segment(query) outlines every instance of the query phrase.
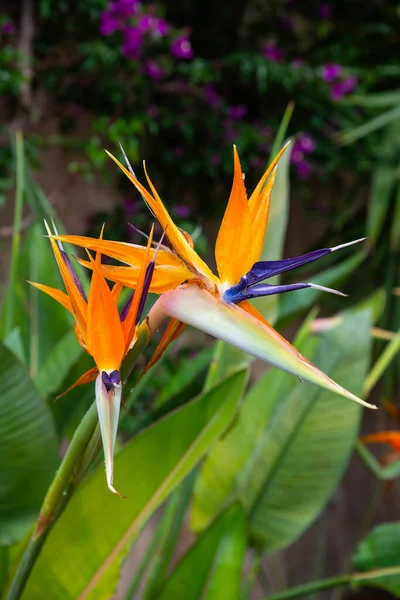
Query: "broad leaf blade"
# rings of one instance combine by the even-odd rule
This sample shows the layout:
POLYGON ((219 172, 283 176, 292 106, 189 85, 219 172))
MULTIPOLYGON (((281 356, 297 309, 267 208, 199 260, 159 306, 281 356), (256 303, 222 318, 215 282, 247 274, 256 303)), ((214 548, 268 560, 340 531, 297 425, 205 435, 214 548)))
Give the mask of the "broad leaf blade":
POLYGON ((0 362, 2 369, 3 384, 0 391, 0 544, 10 544, 21 538, 36 515, 57 467, 58 459, 58 449, 54 426, 49 411, 38 394, 36 389, 25 368, 9 350, 0 343, 0 362))
POLYGON ((147 519, 191 470, 227 427, 232 419, 246 379, 246 372, 241 372, 224 381, 218 386, 157 423, 130 441, 115 460, 116 488, 128 497, 124 501, 110 493, 106 487, 103 468, 94 473, 77 492, 50 534, 23 596, 25 600, 43 599, 43 589, 52 589, 52 600, 72 600, 88 598, 102 600, 110 597, 117 582, 119 561, 129 545, 138 535, 147 519))
MULTIPOLYGON (((367 571, 389 567, 399 566, 400 560, 400 522, 394 522, 380 525, 374 528, 358 546, 355 553, 352 558, 354 566, 361 571, 367 571)), ((400 575, 394 575, 390 577, 379 578, 369 581, 368 584, 386 589, 398 597, 400 594, 400 575)))
POLYGON ((246 548, 246 526, 245 515, 241 506, 237 504, 229 508, 203 533, 178 564, 165 584, 157 600, 176 600, 180 598, 187 600, 237 600, 242 596, 240 591, 242 565, 246 548))
MULTIPOLYGON (((253 543, 267 550, 275 550, 286 546, 299 536, 323 508, 345 469, 357 433, 360 414, 360 407, 323 390, 288 379, 287 375, 273 370, 255 385, 246 397, 236 424, 208 456, 196 484, 192 515, 192 523, 195 530, 202 530, 227 503, 238 499, 242 502, 248 515, 253 543)), ((323 337, 313 360, 322 370, 356 393, 360 392, 367 368, 370 343, 370 313, 362 313, 356 316, 347 317, 341 325, 323 337)), ((310 357, 308 345, 314 346, 315 338, 308 337, 301 343, 301 351, 310 357)))

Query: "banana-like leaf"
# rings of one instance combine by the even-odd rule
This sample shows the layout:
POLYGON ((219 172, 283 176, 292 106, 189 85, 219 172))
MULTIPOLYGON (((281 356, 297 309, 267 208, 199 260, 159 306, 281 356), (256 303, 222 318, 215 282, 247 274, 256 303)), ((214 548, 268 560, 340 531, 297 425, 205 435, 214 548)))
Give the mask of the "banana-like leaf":
POLYGON ((0 391, 0 544, 8 545, 20 539, 36 516, 48 487, 54 475, 58 462, 58 448, 54 425, 49 411, 39 395, 23 364, 6 348, 0 343, 0 360, 3 384, 0 391))
POLYGON ((159 421, 130 441, 127 445, 115 458, 115 476, 117 489, 125 495, 126 499, 119 498, 110 493, 105 484, 103 468, 99 469, 78 489, 70 503, 50 534, 29 580, 23 596, 24 600, 43 600, 43 590, 51 590, 52 600, 104 600, 110 598, 118 580, 121 559, 152 513, 191 470, 230 424, 246 380, 246 372, 241 372, 224 381, 212 390, 159 421))
POLYGON ((230 507, 204 532, 184 556, 164 584, 162 591, 156 600, 175 600, 179 599, 192 600, 238 600, 241 596, 241 571, 246 548, 246 523, 244 511, 240 504, 235 504, 230 507))
POLYGON ((74 330, 70 330, 62 336, 58 342, 54 346, 53 351, 49 354, 47 358, 40 367, 35 382, 41 394, 45 397, 50 394, 59 391, 62 383, 72 367, 78 360, 83 352, 82 347, 78 344, 74 330))
MULTIPOLYGON (((355 553, 352 558, 353 565, 361 571, 367 571, 389 567, 400 566, 400 522, 394 522, 392 523, 385 523, 374 528, 358 546, 355 553)), ((368 584, 386 589, 392 593, 397 597, 400 596, 400 574, 392 576, 374 579, 368 582, 368 584)))
MULTIPOLYGON (((282 372, 272 370, 253 387, 245 399, 239 417, 230 431, 215 447, 206 459, 196 483, 192 511, 192 525, 195 531, 202 531, 228 503, 240 499, 248 515, 250 532, 254 544, 267 551, 275 550, 286 546, 296 539, 322 510, 339 481, 347 464, 357 434, 360 415, 360 407, 329 392, 289 378, 282 372)), ((345 318, 342 324, 322 337, 320 343, 315 337, 302 334, 298 348, 310 358, 317 343, 314 362, 328 374, 354 392, 360 392, 367 369, 370 344, 370 322, 369 311, 345 318)))

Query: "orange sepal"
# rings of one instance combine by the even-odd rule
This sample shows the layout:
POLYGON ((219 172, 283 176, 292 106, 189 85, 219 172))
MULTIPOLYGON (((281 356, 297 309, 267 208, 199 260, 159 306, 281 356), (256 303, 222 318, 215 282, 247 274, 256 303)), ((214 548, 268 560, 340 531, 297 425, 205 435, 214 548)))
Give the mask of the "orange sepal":
POLYGON ((85 373, 78 378, 70 387, 56 397, 55 401, 67 394, 70 391, 76 387, 89 383, 95 380, 99 372, 98 367, 93 367, 85 373))
POLYGON ((126 317, 122 323, 122 327, 125 341, 125 353, 127 353, 134 339, 136 327, 136 320, 139 306, 141 299, 146 274, 146 270, 149 263, 150 250, 153 238, 154 226, 152 226, 148 241, 146 254, 143 257, 142 263, 138 275, 136 287, 132 301, 126 317))
POLYGON ((119 369, 124 355, 125 347, 125 343, 117 305, 109 288, 102 274, 100 266, 89 254, 90 261, 92 262, 93 271, 88 300, 87 321, 87 347, 88 351, 93 357, 100 372, 109 370, 119 369))
POLYGON ((364 443, 382 443, 387 444, 400 453, 400 432, 396 431, 384 431, 382 432, 374 433, 366 435, 361 438, 364 443))
POLYGON ((83 337, 86 338, 87 332, 86 317, 87 319, 87 305, 76 285, 70 272, 62 256, 59 248, 46 222, 45 223, 46 228, 59 269, 69 298, 74 316, 83 337))
POLYGON ((73 314, 71 303, 69 296, 60 290, 51 287, 46 285, 28 281, 29 284, 42 291, 51 297, 58 302, 71 313, 73 314))
POLYGON ((251 223, 250 212, 239 158, 235 145, 234 148, 234 177, 230 196, 218 234, 215 249, 215 255, 219 276, 222 282, 227 282, 232 285, 238 283, 242 275, 250 268, 249 264, 251 253, 251 223))
POLYGON ((185 328, 186 324, 175 319, 171 318, 165 331, 161 339, 154 352, 141 376, 141 377, 153 366, 158 362, 168 347, 173 341, 179 337, 185 328))
MULTIPOLYGON (((181 266, 157 265, 157 260, 149 291, 151 293, 160 294, 175 288, 186 281, 190 281, 199 277, 198 275, 188 270, 181 261, 181 266)), ((140 268, 139 266, 126 267, 101 264, 101 270, 104 277, 111 281, 120 283, 124 286, 132 289, 136 289, 140 268)), ((90 261, 79 260, 79 263, 90 269, 92 268, 90 261)))
POLYGON ((185 237, 173 221, 162 202, 151 181, 144 165, 146 177, 154 196, 154 198, 148 191, 113 155, 108 152, 107 153, 120 168, 130 180, 143 197, 152 212, 160 223, 177 254, 189 265, 193 267, 205 276, 216 282, 216 278, 206 264, 200 258, 187 241, 185 237))

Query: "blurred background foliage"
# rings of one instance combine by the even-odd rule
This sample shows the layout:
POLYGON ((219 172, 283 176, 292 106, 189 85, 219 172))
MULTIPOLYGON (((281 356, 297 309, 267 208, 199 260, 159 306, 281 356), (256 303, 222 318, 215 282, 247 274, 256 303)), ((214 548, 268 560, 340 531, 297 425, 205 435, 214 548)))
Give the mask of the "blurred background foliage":
MULTIPOLYGON (((193 0, 180 3, 127 0, 39 0, 5 1, 0 20, 0 197, 2 216, 1 243, 11 238, 8 284, 4 286, 0 352, 6 384, 0 391, 0 464, 7 464, 0 478, 0 586, 7 587, 55 468, 92 398, 92 387, 74 389, 66 398, 53 402, 92 363, 75 341, 70 315, 44 295, 26 285, 26 279, 61 287, 61 280, 43 232, 42 219, 56 217, 61 231, 70 211, 68 185, 63 189, 64 207, 51 199, 52 188, 43 193, 40 182, 52 152, 61 152, 65 172, 110 195, 111 201, 88 213, 83 195, 73 204, 80 233, 97 234, 102 223, 107 222, 107 237, 141 243, 137 229, 148 231, 152 217, 125 179, 110 169, 104 146, 118 154, 121 142, 136 171, 143 157, 177 224, 192 234, 199 254, 207 255, 227 199, 232 173, 232 143, 238 145, 249 190, 284 137, 292 137, 292 147, 278 173, 263 258, 276 259, 367 236, 366 246, 330 255, 312 271, 307 267, 295 276, 351 293, 345 302, 312 290, 271 298, 258 307, 279 330, 297 331, 296 346, 338 382, 384 407, 379 417, 367 415, 364 429, 397 428, 400 336, 399 267, 400 225, 400 68, 398 58, 400 3, 383 0, 316 2, 246 0, 227 3, 193 0)), ((307 597, 313 586, 286 597, 284 587, 357 569, 356 574, 337 577, 330 587, 371 582, 370 570, 399 566, 398 523, 371 528, 377 521, 399 518, 395 510, 399 467, 399 452, 374 456, 358 438, 360 409, 273 369, 265 373, 239 352, 192 332, 185 334, 144 378, 139 377, 156 343, 152 342, 133 373, 121 418, 116 471, 129 501, 121 507, 106 489, 99 459, 49 536, 23 598, 41 598, 43 589, 53 589, 54 598, 74 600, 113 551, 116 557, 89 597, 110 598, 120 578, 121 562, 133 542, 136 563, 126 562, 118 598, 201 598, 214 599, 307 597), (147 552, 142 538, 144 525, 161 504, 163 508, 151 525, 147 552), (352 456, 352 480, 337 488, 352 456), (338 520, 346 531, 345 542, 337 542, 338 520), (360 488, 357 478, 369 489, 359 504, 360 488), (310 537, 298 538, 317 519, 310 537), (67 537, 70 531, 85 531, 86 536, 67 537), (334 538, 336 543, 333 559, 328 549, 334 538)), ((399 574, 372 583, 397 596, 400 579, 399 574)))

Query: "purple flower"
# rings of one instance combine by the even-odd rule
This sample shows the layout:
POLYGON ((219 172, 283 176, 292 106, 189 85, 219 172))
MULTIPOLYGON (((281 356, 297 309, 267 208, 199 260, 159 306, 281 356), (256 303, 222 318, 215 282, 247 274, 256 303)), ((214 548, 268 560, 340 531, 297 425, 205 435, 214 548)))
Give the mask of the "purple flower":
POLYGON ((333 11, 333 7, 331 3, 329 2, 323 2, 319 5, 318 12, 319 15, 322 20, 328 20, 332 17, 333 11))
POLYGON ((265 57, 269 60, 273 62, 280 62, 284 59, 284 54, 282 50, 276 47, 276 43, 273 41, 269 41, 264 44, 262 51, 265 57))
POLYGON ((171 49, 171 53, 175 58, 184 59, 191 59, 194 55, 192 47, 190 42, 188 38, 188 34, 184 34, 172 41, 171 49))
POLYGON ((353 76, 349 76, 338 82, 331 87, 330 92, 330 96, 333 101, 337 101, 341 99, 345 95, 353 91, 358 85, 358 81, 357 77, 353 76))
POLYGON ((308 154, 313 152, 315 148, 315 143, 312 137, 308 134, 301 134, 296 141, 294 145, 293 152, 297 150, 299 150, 305 154, 308 154))
POLYGON ((210 106, 214 108, 218 108, 221 104, 221 99, 217 92, 215 88, 212 84, 206 84, 204 87, 204 99, 206 103, 210 106))
POLYGON ((229 107, 227 113, 228 118, 235 121, 236 120, 242 120, 246 115, 248 111, 247 112, 247 107, 241 104, 240 105, 229 107))
POLYGON ((132 27, 125 30, 125 37, 122 48, 122 52, 127 58, 136 59, 139 57, 140 52, 142 44, 142 33, 137 29, 132 27))
POLYGON ((119 23, 118 19, 108 12, 106 11, 101 14, 100 21, 100 31, 102 35, 106 36, 110 35, 119 29, 119 23))
POLYGON ((329 63, 322 66, 321 72, 321 76, 324 81, 328 83, 334 81, 340 77, 342 73, 343 69, 341 65, 333 63, 329 63))
POLYGON ((166 72, 157 62, 153 60, 150 60, 145 63, 144 67, 144 71, 152 80, 157 81, 158 81, 162 79, 166 76, 166 72))
POLYGON ((109 6, 109 10, 114 16, 118 18, 123 19, 129 18, 135 15, 137 10, 138 0, 113 0, 109 6))
POLYGON ((15 33, 16 29, 15 25, 10 21, 7 21, 3 23, 1 29, 1 33, 5 35, 11 35, 15 33))
POLYGON ((164 19, 160 18, 155 18, 155 23, 154 21, 153 27, 154 31, 161 37, 165 36, 168 34, 169 30, 169 26, 167 22, 164 19))
POLYGON ((310 176, 311 172, 311 165, 308 161, 304 160, 303 160, 296 164, 296 170, 299 177, 304 180, 308 178, 310 176))
POLYGON ((176 216, 180 218, 185 219, 189 218, 191 213, 190 209, 187 206, 183 205, 179 205, 174 208, 174 212, 176 216))

